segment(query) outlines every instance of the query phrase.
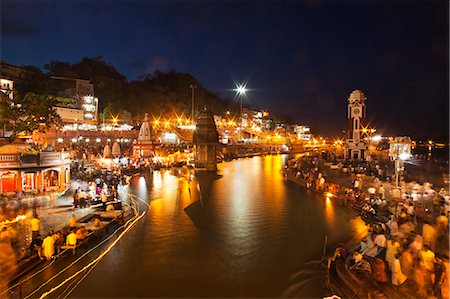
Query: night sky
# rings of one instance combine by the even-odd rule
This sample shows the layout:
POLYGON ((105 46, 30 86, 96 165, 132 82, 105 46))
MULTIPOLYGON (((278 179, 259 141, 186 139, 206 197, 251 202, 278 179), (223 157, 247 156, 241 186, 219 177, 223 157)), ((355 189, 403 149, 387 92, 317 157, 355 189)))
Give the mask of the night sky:
POLYGON ((371 125, 386 133, 419 136, 448 136, 449 113, 448 40, 448 1, 400 2, 381 1, 283 2, 210 2, 97 1, 29 1, 3 0, 1 6, 1 59, 10 64, 43 66, 52 59, 76 63, 83 57, 101 55, 130 80, 159 68, 164 71, 172 69, 190 73, 200 80, 204 87, 226 97, 233 97, 234 81, 247 81, 249 89, 248 102, 252 107, 266 109, 280 114, 289 113, 300 123, 309 125, 325 134, 339 134, 346 126, 346 100, 353 89, 361 89, 367 97, 367 115, 371 125))

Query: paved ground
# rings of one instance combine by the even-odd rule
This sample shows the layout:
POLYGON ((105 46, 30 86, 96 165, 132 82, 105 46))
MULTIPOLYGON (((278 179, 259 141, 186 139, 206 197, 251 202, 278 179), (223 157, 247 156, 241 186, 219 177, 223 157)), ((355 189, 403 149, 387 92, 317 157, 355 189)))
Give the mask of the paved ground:
MULTIPOLYGON (((48 197, 39 197, 39 205, 37 209, 37 213, 41 221, 41 229, 40 231, 42 238, 45 238, 50 231, 58 231, 69 225, 69 219, 73 214, 77 220, 93 212, 93 208, 74 209, 73 204, 73 196, 74 190, 80 185, 74 180, 66 193, 57 199, 54 207, 51 207, 50 201, 48 197)), ((18 259, 28 256, 28 251, 31 241, 31 232, 30 221, 31 217, 27 217, 27 219, 23 221, 19 221, 15 226, 18 234, 18 247, 16 251, 16 255, 18 259)), ((32 212, 30 208, 27 214, 31 215, 32 212)))

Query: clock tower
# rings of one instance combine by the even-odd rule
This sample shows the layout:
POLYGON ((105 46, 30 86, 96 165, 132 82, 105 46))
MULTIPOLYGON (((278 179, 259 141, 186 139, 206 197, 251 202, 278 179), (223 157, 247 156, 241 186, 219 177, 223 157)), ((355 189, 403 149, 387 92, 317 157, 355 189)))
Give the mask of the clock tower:
POLYGON ((361 135, 361 128, 363 127, 366 114, 366 107, 365 102, 366 98, 361 90, 354 90, 350 95, 348 99, 348 106, 347 110, 348 124, 347 139, 345 149, 345 158, 359 160, 365 159, 367 152, 368 147, 366 142, 363 139, 361 135))

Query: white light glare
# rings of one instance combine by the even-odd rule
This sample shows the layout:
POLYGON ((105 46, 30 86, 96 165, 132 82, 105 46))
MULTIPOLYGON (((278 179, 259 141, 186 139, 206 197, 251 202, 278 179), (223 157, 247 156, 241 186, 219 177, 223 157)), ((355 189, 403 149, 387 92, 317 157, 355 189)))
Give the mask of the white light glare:
POLYGON ((244 84, 236 84, 236 88, 235 91, 236 91, 238 95, 245 95, 247 91, 245 82, 244 84))
POLYGON ((399 156, 400 159, 402 160, 406 160, 411 156, 407 153, 401 153, 399 156))
POLYGON ((380 141, 382 138, 382 136, 380 135, 376 135, 372 137, 372 141, 380 141))

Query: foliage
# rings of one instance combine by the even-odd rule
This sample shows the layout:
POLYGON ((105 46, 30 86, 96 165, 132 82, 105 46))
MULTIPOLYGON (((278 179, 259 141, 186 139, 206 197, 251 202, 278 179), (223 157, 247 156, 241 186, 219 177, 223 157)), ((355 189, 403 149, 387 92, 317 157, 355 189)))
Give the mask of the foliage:
POLYGON ((8 130, 12 131, 14 136, 20 132, 25 131, 25 132, 44 131, 48 130, 53 125, 58 125, 60 122, 60 118, 53 108, 56 103, 55 97, 39 95, 29 92, 22 98, 17 95, 11 100, 0 102, 0 124, 4 126, 8 130))
MULTIPOLYGON (((52 59, 44 68, 50 76, 84 79, 91 81, 94 86, 95 94, 99 99, 100 121, 110 119, 110 114, 117 115, 121 109, 128 110, 140 120, 146 112, 154 116, 172 114, 190 116, 192 112, 192 89, 194 92, 195 116, 199 115, 206 104, 210 111, 216 114, 224 114, 226 110, 238 115, 239 111, 239 102, 231 99, 224 99, 219 95, 205 89, 197 79, 190 74, 173 70, 166 72, 156 71, 152 73, 142 75, 136 80, 128 82, 125 77, 116 70, 110 63, 106 62, 102 56, 95 57, 84 57, 79 63, 73 64, 52 59), (190 86, 195 86, 194 90, 190 86)), ((31 76, 16 85, 22 97, 28 92, 34 92, 40 94, 57 94, 56 83, 38 69, 31 76)), ((293 122, 288 115, 280 118, 293 122)))

